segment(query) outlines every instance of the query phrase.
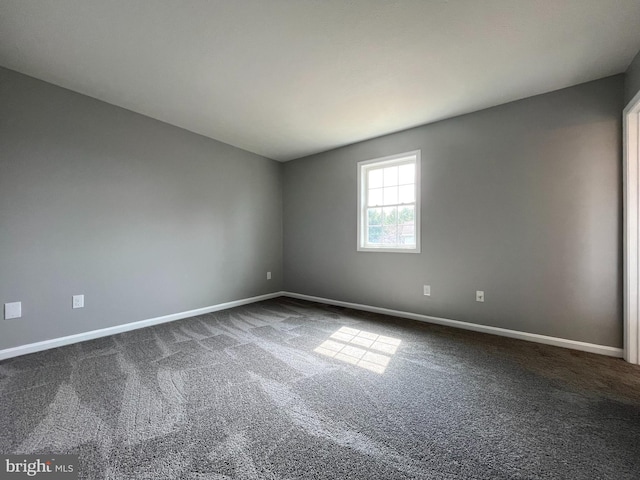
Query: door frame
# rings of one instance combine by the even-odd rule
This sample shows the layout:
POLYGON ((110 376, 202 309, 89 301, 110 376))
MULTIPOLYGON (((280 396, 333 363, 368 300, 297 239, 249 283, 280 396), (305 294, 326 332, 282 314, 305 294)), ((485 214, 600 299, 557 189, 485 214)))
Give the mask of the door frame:
POLYGON ((624 357, 626 361, 635 364, 640 364, 640 315, 639 306, 640 270, 639 266, 640 254, 640 92, 638 92, 623 111, 623 222, 624 290, 623 294, 624 326, 624 357))

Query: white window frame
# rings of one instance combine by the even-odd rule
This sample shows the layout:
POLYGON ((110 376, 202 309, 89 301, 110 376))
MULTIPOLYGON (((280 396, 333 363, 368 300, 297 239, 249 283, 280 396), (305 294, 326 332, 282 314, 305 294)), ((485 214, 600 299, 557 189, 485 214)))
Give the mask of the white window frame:
POLYGON ((357 165, 358 191, 357 247, 357 251, 364 252, 410 253, 420 253, 421 249, 420 209, 421 177, 421 149, 360 162, 357 165), (416 243, 415 247, 378 247, 366 245, 366 230, 365 225, 367 217, 366 215, 367 203, 366 199, 367 191, 367 178, 366 174, 369 166, 386 164, 391 165, 396 164, 400 164, 410 158, 415 158, 415 235, 416 243))

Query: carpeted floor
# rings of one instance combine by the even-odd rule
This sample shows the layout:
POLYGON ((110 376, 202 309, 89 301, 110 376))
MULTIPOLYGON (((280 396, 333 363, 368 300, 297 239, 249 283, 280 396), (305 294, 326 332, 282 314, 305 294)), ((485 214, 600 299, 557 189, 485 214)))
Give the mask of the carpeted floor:
POLYGON ((613 479, 640 479, 640 369, 616 359, 285 298, 280 298, 0 362, 0 453, 79 453, 81 478, 136 479, 613 479))

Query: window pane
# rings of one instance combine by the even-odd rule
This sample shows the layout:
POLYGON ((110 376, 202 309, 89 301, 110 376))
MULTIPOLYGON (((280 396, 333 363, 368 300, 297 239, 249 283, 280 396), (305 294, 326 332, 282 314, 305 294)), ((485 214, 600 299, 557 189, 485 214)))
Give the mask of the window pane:
POLYGON ((383 217, 383 224, 386 225, 396 225, 397 223, 397 207, 386 207, 384 208, 383 217))
POLYGON ((398 167, 396 166, 384 168, 384 186, 394 186, 398 184, 398 167))
POLYGON ((415 164, 406 164, 399 167, 399 183, 400 185, 404 184, 408 184, 415 183, 415 164))
POLYGON ((398 226, 398 231, 399 243, 403 245, 415 245, 416 240, 415 239, 415 228, 414 224, 404 224, 398 226))
POLYGON ((415 186, 412 184, 410 185, 399 186, 399 203, 415 203, 415 186))
POLYGON ((393 186, 395 187, 386 187, 382 190, 384 190, 384 200, 383 204, 386 205, 398 204, 398 187, 393 186))
POLYGON ((383 234, 382 243, 386 245, 397 245, 397 225, 387 225, 383 227, 383 234))
POLYGON ((415 234, 415 226, 412 224, 402 224, 404 225, 399 225, 398 228, 399 235, 404 236, 414 236, 415 234))
POLYGON ((409 224, 413 225, 415 220, 415 206, 404 206, 400 208, 399 218, 398 223, 401 224, 409 224))
POLYGON ((382 226, 374 226, 368 228, 368 234, 367 243, 374 244, 383 242, 382 241, 382 226))
POLYGON ((383 216, 381 208, 371 208, 369 209, 368 210, 368 224, 369 226, 380 225, 382 224, 382 220, 383 216))
POLYGON ((372 189, 368 191, 368 206, 373 206, 382 205, 383 203, 383 191, 382 187, 377 189, 372 189))
POLYGON ((376 169, 368 171, 368 188, 379 188, 383 186, 383 169, 376 169))

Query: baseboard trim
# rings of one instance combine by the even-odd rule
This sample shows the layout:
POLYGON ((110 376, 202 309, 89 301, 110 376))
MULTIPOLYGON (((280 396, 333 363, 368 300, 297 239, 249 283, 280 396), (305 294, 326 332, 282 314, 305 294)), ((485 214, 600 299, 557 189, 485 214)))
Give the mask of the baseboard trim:
POLYGON ((385 314, 435 324, 501 336, 587 352, 613 357, 623 358, 623 349, 614 347, 530 333, 496 327, 425 315, 366 305, 289 292, 281 292, 283 296, 293 298, 377 313, 385 314))
POLYGON ((342 301, 284 291, 280 291, 267 294, 233 301, 196 309, 101 329, 91 331, 0 350, 0 360, 6 359, 116 334, 195 316, 253 303, 282 296, 377 313, 385 314, 430 323, 539 343, 588 352, 612 357, 623 358, 623 349, 619 348, 560 338, 483 325, 373 306, 342 301))
POLYGON ((244 305, 283 296, 281 291, 262 295, 233 301, 196 309, 130 323, 52 339, 11 348, 0 350, 0 360, 6 359, 80 342, 138 329, 173 321, 244 305))

